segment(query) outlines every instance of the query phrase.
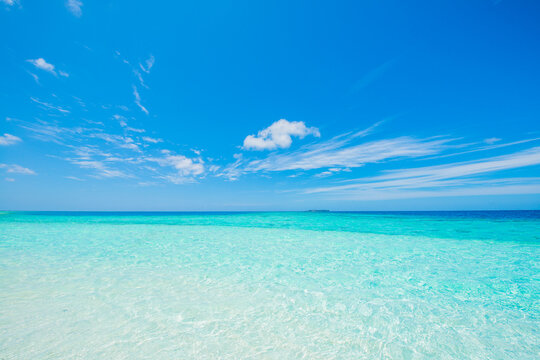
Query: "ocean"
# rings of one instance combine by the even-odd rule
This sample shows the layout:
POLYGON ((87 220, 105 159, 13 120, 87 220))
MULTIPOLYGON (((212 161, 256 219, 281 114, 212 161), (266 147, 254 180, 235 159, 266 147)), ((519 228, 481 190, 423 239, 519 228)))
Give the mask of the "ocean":
POLYGON ((138 213, 0 212, 0 360, 11 359, 505 359, 540 359, 540 211, 488 211, 484 212, 385 212, 375 213, 333 212, 179 213, 138 213))

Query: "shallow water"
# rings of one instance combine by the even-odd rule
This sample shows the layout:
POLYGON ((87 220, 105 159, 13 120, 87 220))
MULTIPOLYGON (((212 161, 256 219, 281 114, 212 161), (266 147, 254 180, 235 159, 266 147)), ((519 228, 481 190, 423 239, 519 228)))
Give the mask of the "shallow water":
POLYGON ((538 359, 540 354, 540 212, 384 213, 4 213, 0 214, 0 359, 203 359, 207 358, 304 359, 538 359))

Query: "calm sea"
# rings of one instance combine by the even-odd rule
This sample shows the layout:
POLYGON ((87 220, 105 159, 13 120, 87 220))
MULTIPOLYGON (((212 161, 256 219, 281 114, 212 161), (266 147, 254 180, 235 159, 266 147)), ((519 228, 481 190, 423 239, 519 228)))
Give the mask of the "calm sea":
POLYGON ((461 359, 540 359, 540 211, 503 211, 499 212, 308 213, 304 212, 234 213, 0 213, 0 359, 461 359))

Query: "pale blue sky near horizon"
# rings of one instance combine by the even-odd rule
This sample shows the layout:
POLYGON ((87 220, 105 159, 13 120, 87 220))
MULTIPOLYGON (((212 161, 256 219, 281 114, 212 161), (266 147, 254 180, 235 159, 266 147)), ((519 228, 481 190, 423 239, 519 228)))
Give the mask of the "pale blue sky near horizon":
POLYGON ((56 1, 0 0, 0 31, 4 34, 0 52, 0 210, 204 210, 419 210, 540 209, 540 1, 498 1, 488 0, 428 1, 248 2, 169 2, 60 0, 56 1))

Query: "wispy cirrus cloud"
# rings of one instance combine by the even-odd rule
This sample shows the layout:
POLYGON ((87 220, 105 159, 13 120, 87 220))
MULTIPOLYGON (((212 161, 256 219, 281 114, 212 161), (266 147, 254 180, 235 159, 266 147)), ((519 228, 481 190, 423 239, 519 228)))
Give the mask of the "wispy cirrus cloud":
POLYGON ((74 159, 70 162, 83 168, 92 169, 96 171, 96 177, 107 178, 122 178, 131 177, 131 176, 122 171, 115 169, 111 169, 101 161, 91 160, 82 160, 74 159))
POLYGON ((349 180, 347 184, 309 188, 300 191, 307 194, 326 193, 341 199, 372 200, 424 197, 511 194, 540 193, 540 178, 536 177, 522 178, 511 178, 485 179, 480 176, 512 169, 540 165, 540 146, 520 151, 510 154, 471 161, 432 166, 385 171, 382 175, 372 177, 349 180))
POLYGON ((408 158, 417 158, 437 154, 452 146, 448 144, 455 140, 450 138, 436 137, 421 139, 405 136, 388 139, 375 140, 367 142, 360 142, 363 138, 371 134, 382 122, 379 122, 363 130, 339 135, 327 140, 305 145, 292 152, 275 152, 261 159, 247 158, 243 156, 237 157, 235 162, 224 167, 218 175, 234 180, 238 178, 241 174, 261 172, 275 172, 293 170, 301 170, 328 169, 317 176, 325 177, 341 171, 348 171, 352 168, 356 168, 371 163, 408 158))
POLYGON ((105 141, 116 146, 121 148, 130 149, 137 152, 141 152, 141 151, 137 142, 135 142, 133 138, 125 136, 100 132, 96 132, 98 133, 89 134, 89 137, 97 138, 105 141))
MULTIPOLYGON (((192 157, 176 154, 171 151, 157 149, 153 146, 148 148, 148 143, 155 144, 162 143, 162 139, 140 136, 137 132, 133 132, 129 135, 109 133, 100 128, 90 127, 76 127, 72 128, 40 120, 33 122, 15 120, 20 127, 30 132, 32 137, 42 141, 53 142, 63 147, 68 155, 52 156, 69 162, 83 169, 92 170, 91 176, 98 178, 149 178, 160 181, 150 181, 150 183, 157 183, 165 181, 177 184, 195 182, 204 177, 206 170, 204 161, 201 156, 192 157), (159 167, 149 166, 157 163, 159 167)), ((129 131, 126 123, 122 129, 129 131)), ((121 120, 125 117, 112 117, 121 120)))
POLYGON ((360 91, 367 87, 383 75, 395 64, 395 60, 389 60, 374 68, 363 75, 351 88, 351 92, 355 93, 360 91))
POLYGON ((308 135, 312 135, 316 137, 320 137, 320 133, 318 129, 314 127, 306 127, 305 123, 301 121, 293 121, 291 122, 285 119, 280 119, 261 131, 259 131, 257 135, 249 135, 244 139, 243 148, 247 150, 273 150, 279 148, 287 148, 291 146, 293 136, 301 139, 308 135))
POLYGON ((140 69, 146 73, 150 73, 151 70, 155 63, 155 59, 153 55, 150 55, 149 58, 144 61, 144 65, 143 63, 139 63, 139 67, 142 68, 140 69))
POLYGON ((216 168, 214 172, 215 172, 217 177, 222 177, 231 181, 237 181, 240 176, 246 172, 244 169, 244 162, 243 155, 240 153, 232 155, 236 160, 232 164, 228 164, 228 165, 221 169, 216 168))
POLYGON ((149 143, 155 144, 163 142, 163 140, 159 138, 153 138, 148 136, 144 136, 143 135, 142 140, 149 143))
POLYGON ((33 78, 36 83, 36 84, 40 85, 39 78, 37 75, 29 71, 27 73, 33 78))
POLYGON ((127 131, 129 131, 137 133, 143 133, 146 131, 143 129, 135 128, 128 126, 127 120, 124 116, 116 114, 112 117, 117 120, 118 120, 120 126, 124 128, 127 131))
POLYGON ((0 0, 0 2, 1 2, 8 6, 12 6, 19 3, 19 1, 17 0, 0 0))
POLYGON ((30 136, 41 141, 57 143, 58 144, 64 144, 71 141, 76 141, 76 135, 81 133, 84 131, 82 127, 70 128, 57 125, 59 124, 44 121, 39 119, 34 122, 18 121, 18 125, 22 128, 29 131, 31 135, 30 136))
POLYGON ((125 64, 128 65, 140 84, 144 88, 148 88, 143 75, 148 75, 155 63, 155 59, 153 55, 150 55, 149 58, 142 62, 139 62, 138 66, 130 64, 131 62, 124 58, 119 51, 115 51, 115 55, 125 64))
POLYGON ((307 170, 336 167, 351 168, 361 167, 368 163, 374 163, 392 159, 413 158, 436 154, 446 149, 448 144, 454 139, 444 138, 435 138, 421 139, 405 136, 389 139, 375 140, 358 144, 354 142, 362 135, 354 133, 337 136, 329 140, 305 146, 293 152, 284 154, 273 154, 263 159, 250 161, 246 166, 246 170, 251 172, 264 171, 307 170))
POLYGON ((134 101, 137 106, 147 115, 149 115, 149 111, 141 104, 141 98, 136 86, 133 86, 133 94, 135 99, 134 101))
POLYGON ((484 139, 484 142, 488 144, 493 144, 500 141, 501 140, 500 138, 492 137, 490 138, 488 138, 484 139))
POLYGON ((1 164, 0 162, 0 169, 5 169, 6 172, 12 174, 32 175, 36 175, 36 172, 28 168, 15 164, 1 164))
POLYGON ((78 17, 82 16, 82 8, 83 4, 82 1, 78 0, 67 0, 66 3, 66 7, 74 16, 78 17))
POLYGON ((16 144, 23 141, 19 137, 6 133, 4 135, 0 135, 0 146, 8 146, 16 144))
POLYGON ((41 106, 43 108, 47 110, 55 110, 61 113, 66 114, 70 113, 70 111, 62 107, 58 106, 42 101, 39 99, 33 97, 29 98, 34 102, 41 106))
MULTIPOLYGON (((540 140, 540 138, 529 138, 531 139, 526 139, 515 141, 505 143, 501 143, 492 145, 484 146, 479 147, 468 150, 450 153, 451 154, 438 155, 436 156, 423 158, 422 160, 427 160, 438 159, 455 156, 485 151, 491 150, 508 147, 521 144, 538 141, 540 140)), ((484 143, 492 144, 496 141, 490 142, 485 141, 491 139, 485 139, 484 143)))

